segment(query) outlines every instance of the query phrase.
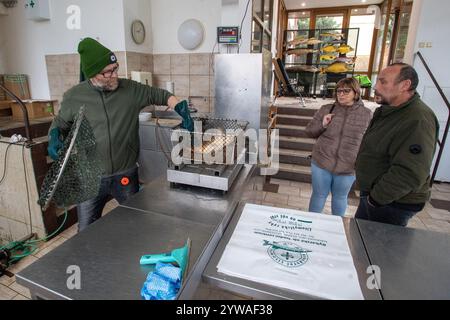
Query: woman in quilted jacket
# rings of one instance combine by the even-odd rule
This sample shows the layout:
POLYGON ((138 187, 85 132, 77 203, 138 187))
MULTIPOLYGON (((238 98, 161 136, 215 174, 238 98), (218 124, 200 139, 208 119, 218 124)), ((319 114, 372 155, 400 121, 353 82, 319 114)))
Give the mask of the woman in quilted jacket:
POLYGON ((330 191, 332 195, 332 215, 344 216, 346 212, 349 192, 355 180, 355 162, 363 136, 370 122, 372 115, 371 110, 365 107, 361 98, 361 89, 358 81, 352 78, 345 78, 338 82, 336 88, 336 103, 322 106, 305 129, 309 137, 318 139, 314 147, 312 155, 312 187, 313 191, 309 206, 309 211, 321 213, 330 191))

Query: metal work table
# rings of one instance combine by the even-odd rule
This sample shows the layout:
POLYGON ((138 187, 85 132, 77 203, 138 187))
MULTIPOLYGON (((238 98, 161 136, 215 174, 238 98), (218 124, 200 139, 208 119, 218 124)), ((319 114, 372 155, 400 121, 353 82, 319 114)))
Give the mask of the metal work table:
POLYGON ((246 164, 241 170, 230 191, 224 194, 220 191, 179 185, 175 188, 171 188, 169 184, 163 177, 143 188, 139 193, 135 195, 127 202, 123 206, 139 210, 157 212, 193 221, 216 226, 223 223, 227 224, 231 216, 242 196, 242 192, 246 187, 254 172, 254 167, 246 164))
POLYGON ((450 299, 450 236, 446 234, 421 230, 400 227, 361 220, 356 220, 365 246, 372 265, 380 266, 381 276, 381 291, 383 298, 388 300, 397 299, 413 300, 418 299, 450 299))
MULTIPOLYGON (((220 260, 224 250, 232 235, 242 213, 244 203, 241 203, 226 230, 216 250, 208 263, 203 276, 205 281, 211 285, 239 295, 257 299, 282 299, 303 300, 318 299, 315 297, 285 289, 278 288, 271 286, 230 276, 217 272, 217 266, 220 260)), ((366 272, 367 268, 370 264, 364 248, 362 240, 356 224, 356 220, 344 218, 344 226, 354 263, 358 276, 360 286, 363 294, 366 300, 380 300, 381 296, 378 290, 369 290, 366 285, 366 281, 369 276, 366 272)))
POLYGON ((228 223, 243 193, 255 171, 253 166, 245 165, 242 169, 231 190, 225 195, 219 192, 204 189, 190 188, 171 189, 168 182, 160 180, 150 184, 128 201, 124 206, 120 206, 36 262, 16 275, 18 283, 29 288, 31 293, 35 298, 54 299, 141 299, 140 290, 151 268, 139 266, 139 257, 145 254, 166 252, 184 245, 189 236, 192 242, 188 272, 185 283, 179 294, 179 299, 191 299, 201 279, 204 268, 221 237, 224 229, 228 223), (69 276, 66 269, 71 266, 79 266, 81 273, 81 290, 68 290, 67 283, 69 276))
POLYGON ((189 268, 195 270, 197 261, 215 229, 211 226, 156 213, 144 212, 122 207, 118 207, 84 231, 78 234, 15 276, 18 283, 29 288, 33 298, 44 299, 110 299, 141 300, 140 291, 148 273, 153 270, 151 266, 140 267, 139 260, 143 254, 165 252, 183 246, 189 236, 192 242, 189 263, 189 268), (70 290, 67 285, 68 279, 72 274, 67 272, 70 266, 79 267, 81 288, 70 290))

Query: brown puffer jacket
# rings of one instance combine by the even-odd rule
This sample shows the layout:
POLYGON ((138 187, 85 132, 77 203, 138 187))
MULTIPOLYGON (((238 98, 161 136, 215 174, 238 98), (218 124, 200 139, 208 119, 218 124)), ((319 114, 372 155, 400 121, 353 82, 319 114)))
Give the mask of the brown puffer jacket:
POLYGON ((363 136, 370 122, 372 115, 371 110, 365 107, 361 99, 351 107, 345 107, 336 102, 333 112, 334 116, 327 128, 323 127, 322 122, 325 115, 329 114, 334 104, 325 105, 315 114, 314 119, 307 125, 306 132, 310 138, 318 138, 313 150, 312 157, 313 161, 320 167, 333 173, 339 175, 355 175, 355 162, 363 136))

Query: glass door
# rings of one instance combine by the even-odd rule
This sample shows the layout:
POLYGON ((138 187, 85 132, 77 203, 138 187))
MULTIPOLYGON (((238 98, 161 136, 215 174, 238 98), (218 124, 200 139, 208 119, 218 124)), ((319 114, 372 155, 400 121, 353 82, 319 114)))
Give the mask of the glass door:
POLYGON ((399 62, 403 62, 409 29, 409 25, 412 11, 413 0, 403 0, 398 10, 397 27, 396 31, 395 40, 393 43, 391 56, 389 61, 392 63, 399 62))
MULTIPOLYGON (((375 13, 367 13, 366 8, 359 8, 357 9, 352 9, 350 17, 349 28, 359 28, 358 46, 358 52, 356 61, 355 66, 355 73, 364 74, 368 74, 371 60, 371 55, 374 30, 376 17, 375 13)), ((354 34, 349 34, 349 43, 355 43, 357 39, 350 39, 354 34)), ((349 57, 353 56, 356 52, 353 52, 348 55, 349 57)))
POLYGON ((344 28, 344 17, 345 13, 343 12, 341 13, 332 13, 326 14, 328 13, 320 14, 316 15, 315 20, 315 29, 340 29, 344 28))

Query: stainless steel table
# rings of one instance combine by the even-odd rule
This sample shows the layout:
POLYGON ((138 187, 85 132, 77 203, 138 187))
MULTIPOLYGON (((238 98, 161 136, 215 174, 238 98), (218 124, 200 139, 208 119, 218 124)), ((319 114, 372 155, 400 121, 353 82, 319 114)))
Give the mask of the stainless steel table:
POLYGON ((104 217, 88 227, 85 231, 81 232, 16 275, 17 283, 29 288, 34 298, 48 299, 141 299, 140 291, 148 273, 153 269, 148 266, 142 267, 139 263, 140 257, 145 254, 165 252, 184 245, 189 236, 192 242, 189 265, 192 274, 196 269, 196 263, 215 230, 213 226, 194 222, 157 213, 140 211, 122 207, 118 207, 104 217), (79 266, 81 289, 68 289, 67 282, 70 276, 67 272, 70 266, 79 266))
MULTIPOLYGON (((230 292, 243 296, 256 299, 286 299, 301 300, 318 299, 308 295, 259 283, 230 276, 217 272, 217 266, 225 248, 231 237, 238 222, 245 204, 241 203, 238 208, 236 213, 225 231, 223 236, 218 246, 207 265, 204 274, 204 281, 209 284, 230 292)), ((357 271, 360 285, 365 299, 376 300, 380 300, 381 296, 379 290, 369 290, 366 285, 366 281, 369 276, 366 272, 367 268, 370 265, 355 219, 344 219, 344 226, 353 260, 357 271)))
POLYGON ((388 300, 397 299, 407 300, 414 299, 450 299, 450 236, 446 234, 400 227, 361 220, 356 220, 371 263, 380 267, 381 274, 381 291, 383 298, 388 300))
POLYGON ((168 182, 162 176, 156 181, 144 187, 139 193, 135 195, 127 202, 122 206, 144 211, 152 211, 210 225, 215 225, 227 224, 241 197, 243 191, 247 186, 255 170, 254 166, 245 165, 241 170, 230 191, 224 194, 220 191, 194 187, 179 185, 175 188, 171 188, 168 182))
POLYGON ((228 223, 243 193, 255 171, 253 166, 245 165, 241 171, 232 188, 227 194, 204 189, 190 188, 171 189, 167 181, 158 180, 150 184, 124 204, 91 225, 84 231, 78 234, 15 276, 18 283, 28 288, 35 297, 50 299, 140 299, 139 293, 146 276, 151 269, 139 267, 139 257, 144 254, 165 252, 184 245, 189 236, 192 242, 189 269, 186 281, 179 295, 179 299, 190 299, 194 295, 201 278, 204 268, 221 237, 224 229, 228 223), (82 290, 71 290, 67 288, 67 268, 72 265, 79 266, 81 270, 82 290))

